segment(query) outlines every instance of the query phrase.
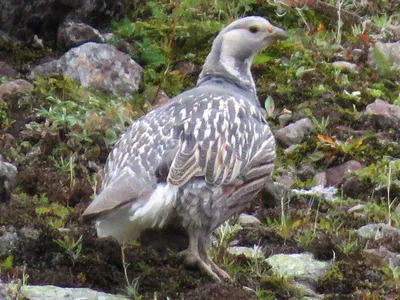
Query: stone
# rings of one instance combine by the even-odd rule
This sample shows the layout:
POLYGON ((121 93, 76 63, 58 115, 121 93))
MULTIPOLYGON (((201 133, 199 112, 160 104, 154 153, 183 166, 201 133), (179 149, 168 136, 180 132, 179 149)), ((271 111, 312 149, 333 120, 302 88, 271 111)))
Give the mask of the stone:
POLYGON ((400 217, 400 205, 399 203, 394 211, 394 213, 398 214, 400 217))
POLYGON ((272 270, 276 275, 281 276, 286 276, 293 279, 297 282, 303 284, 307 286, 311 289, 315 291, 315 287, 320 277, 324 275, 330 268, 332 264, 330 261, 321 261, 314 259, 312 254, 305 252, 306 253, 286 254, 278 254, 268 257, 266 261, 272 266, 272 270))
POLYGON ((284 174, 280 176, 276 179, 276 182, 288 188, 292 187, 293 186, 295 181, 294 180, 292 177, 287 174, 284 174))
POLYGON ((0 78, 3 77, 11 78, 15 78, 18 74, 18 72, 11 67, 5 62, 4 61, 0 61, 0 78))
POLYGON ((2 226, 0 229, 0 256, 6 256, 10 254, 14 250, 20 246, 20 245, 28 240, 36 240, 39 235, 39 231, 31 227, 25 226, 20 229, 17 229, 12 226, 8 227, 2 226))
POLYGON ((376 124, 383 129, 392 128, 398 129, 400 126, 400 106, 390 104, 385 101, 380 99, 376 99, 375 101, 367 106, 363 117, 368 116, 376 124))
POLYGON ((1 84, 0 85, 0 102, 4 102, 5 101, 4 97, 8 94, 9 94, 28 91, 32 89, 33 85, 27 81, 23 79, 19 79, 11 81, 1 84))
MULTIPOLYGON (((97 291, 87 288, 69 288, 59 287, 51 285, 45 285, 41 286, 35 285, 22 285, 18 292, 18 299, 41 300, 76 300, 80 299, 101 300, 126 300, 130 299, 121 295, 114 295, 102 292, 97 291)), ((0 299, 8 299, 13 295, 10 295, 14 289, 13 284, 0 284, 0 299)))
POLYGON ((313 178, 314 187, 315 186, 326 186, 327 184, 326 173, 324 172, 318 172, 313 178))
POLYGON ((358 204, 354 206, 349 209, 348 208, 348 212, 356 212, 364 209, 365 208, 365 204, 358 204))
POLYGON ((156 86, 149 86, 147 87, 146 87, 143 93, 143 100, 145 103, 149 103, 151 105, 156 106, 154 107, 162 106, 168 103, 169 99, 167 95, 163 90, 156 86))
POLYGON ((383 259, 393 268, 400 266, 400 254, 389 251, 387 248, 381 245, 379 248, 380 249, 368 249, 364 250, 364 253, 371 254, 379 257, 383 259))
POLYGON ((2 0, 0 3, 0 29, 11 36, 23 41, 32 41, 35 35, 47 44, 52 44, 56 39, 58 28, 65 20, 73 19, 87 24, 96 28, 103 28, 107 26, 111 20, 117 18, 129 2, 126 0, 117 0, 113 1, 99 0, 83 1, 85 0, 22 0, 18 1, 12 0, 2 0))
POLYGON ((18 238, 17 232, 15 228, 14 227, 6 228, 4 226, 0 228, 0 256, 4 257, 5 256, 9 255, 12 250, 16 248, 16 245, 19 239, 18 238))
POLYGON ((199 68, 196 64, 192 63, 193 62, 180 61, 175 65, 174 70, 175 70, 179 71, 182 75, 187 76, 195 73, 198 72, 199 68))
POLYGON ((369 59, 368 61, 371 66, 376 67, 377 67, 379 59, 379 58, 375 57, 374 52, 374 48, 378 49, 379 52, 385 57, 387 61, 389 61, 390 65, 400 71, 400 41, 389 43, 379 42, 379 41, 375 43, 374 42, 374 47, 370 47, 369 54, 369 59))
POLYGON ((326 185, 329 186, 339 187, 343 182, 347 174, 351 171, 359 170, 363 168, 363 167, 360 162, 353 160, 349 160, 351 161, 348 161, 343 164, 333 167, 327 169, 325 173, 326 173, 326 185))
POLYGON ((240 215, 238 221, 240 225, 258 224, 261 224, 261 221, 259 219, 252 215, 248 215, 248 214, 243 213, 241 214, 240 215))
POLYGON ((290 124, 285 127, 278 130, 275 134, 277 141, 286 146, 289 146, 300 143, 314 130, 315 126, 309 118, 304 118, 299 120, 294 123, 290 124))
POLYGON ((371 239, 378 240, 385 237, 392 237, 400 239, 400 230, 398 229, 383 223, 379 223, 375 224, 376 223, 372 224, 368 224, 364 226, 361 227, 356 231, 358 235, 366 239, 371 239))
POLYGON ((0 203, 4 203, 8 204, 10 200, 12 191, 16 181, 17 172, 17 168, 13 165, 9 163, 3 161, 1 155, 0 156, 0 203))
POLYGON ((309 163, 304 163, 302 164, 301 164, 297 171, 297 175, 300 180, 305 181, 311 178, 313 178, 316 173, 315 168, 309 163))
POLYGON ((292 190, 284 185, 277 182, 273 182, 272 180, 266 183, 263 190, 261 192, 261 197, 263 204, 266 208, 272 208, 277 206, 280 205, 281 201, 285 202, 292 198, 293 194, 292 190))
POLYGON ((62 51, 66 51, 70 49, 84 44, 90 42, 103 43, 104 39, 100 32, 92 27, 84 23, 79 23, 70 21, 66 21, 59 27, 57 35, 57 48, 62 51))
POLYGON ((36 67, 32 71, 30 75, 31 78, 38 76, 48 77, 56 74, 62 74, 77 79, 82 86, 100 90, 100 91, 125 95, 130 95, 138 89, 144 69, 140 66, 126 54, 109 45, 90 42, 70 50, 60 58, 36 67))
POLYGON ((366 191, 365 185, 363 183, 359 178, 355 176, 352 176, 348 178, 345 178, 343 184, 342 183, 343 194, 351 198, 356 198, 360 195, 366 191))
POLYGON ((359 69, 357 65, 356 64, 345 61, 336 61, 332 63, 332 66, 344 72, 354 73, 358 73, 358 69, 359 69))
POLYGON ((233 247, 229 247, 227 248, 227 252, 233 255, 238 255, 236 256, 243 255, 248 258, 260 258, 264 257, 264 255, 260 248, 261 247, 256 246, 252 247, 234 246, 233 247))
POLYGON ((278 120, 281 127, 283 127, 290 123, 291 121, 293 116, 291 112, 287 111, 282 113, 278 116, 278 120))

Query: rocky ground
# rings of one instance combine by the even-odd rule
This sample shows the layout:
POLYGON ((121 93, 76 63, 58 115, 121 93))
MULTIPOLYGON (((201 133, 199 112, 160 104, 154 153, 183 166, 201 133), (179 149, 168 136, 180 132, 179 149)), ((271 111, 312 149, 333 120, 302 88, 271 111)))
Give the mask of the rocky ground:
POLYGON ((267 299, 400 299, 400 4, 394 1, 261 1, 249 0, 236 2, 199 0, 178 2, 158 1, 143 3, 115 1, 110 4, 100 0, 91 2, 42 0, 31 6, 9 0, 0 4, 0 299, 101 299, 267 299), (257 83, 259 97, 279 144, 274 185, 267 186, 248 209, 225 224, 215 233, 211 255, 234 278, 233 282, 215 283, 197 271, 183 268, 177 253, 185 248, 187 238, 175 232, 150 232, 124 249, 124 259, 119 245, 113 239, 97 239, 92 223, 82 223, 80 216, 98 188, 102 169, 110 149, 129 123, 144 113, 193 85, 216 32, 229 21, 242 15, 263 15, 289 32, 289 39, 271 47, 256 57, 252 71, 257 83))

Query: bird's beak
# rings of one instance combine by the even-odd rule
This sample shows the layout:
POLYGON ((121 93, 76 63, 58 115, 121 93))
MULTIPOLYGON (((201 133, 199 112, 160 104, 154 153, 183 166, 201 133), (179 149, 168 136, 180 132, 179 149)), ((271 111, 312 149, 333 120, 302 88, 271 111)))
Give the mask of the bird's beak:
POLYGON ((276 40, 283 40, 288 38, 287 32, 282 29, 278 27, 276 27, 272 25, 270 25, 267 30, 268 30, 269 34, 270 32, 269 38, 272 38, 276 40))

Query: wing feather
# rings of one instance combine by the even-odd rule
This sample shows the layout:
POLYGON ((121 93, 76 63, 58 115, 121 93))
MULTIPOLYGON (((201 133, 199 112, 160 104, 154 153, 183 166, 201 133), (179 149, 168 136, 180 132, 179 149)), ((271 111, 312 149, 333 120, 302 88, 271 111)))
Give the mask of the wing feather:
MULTIPOLYGON (((208 183, 220 185, 226 185, 232 183, 245 169, 249 169, 252 158, 251 154, 256 152, 262 143, 255 138, 257 130, 270 131, 265 121, 259 112, 246 106, 246 102, 238 101, 233 97, 227 98, 219 97, 218 100, 204 99, 210 103, 206 105, 198 104, 193 109, 200 108, 206 109, 201 113, 195 111, 191 113, 192 118, 181 120, 180 127, 182 131, 180 138, 180 145, 170 167, 167 181, 173 185, 182 186, 195 176, 203 176, 208 183)), ((259 139, 266 138, 262 134, 258 133, 259 139)))

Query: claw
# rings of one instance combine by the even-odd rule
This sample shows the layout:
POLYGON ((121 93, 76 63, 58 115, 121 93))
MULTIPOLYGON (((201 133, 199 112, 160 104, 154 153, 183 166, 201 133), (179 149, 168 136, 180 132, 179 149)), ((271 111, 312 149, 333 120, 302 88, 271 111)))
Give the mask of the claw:
POLYGON ((194 236, 190 236, 189 247, 185 250, 179 253, 179 255, 183 260, 185 266, 189 268, 198 268, 210 277, 215 281, 219 283, 223 280, 220 279, 227 279, 231 280, 230 276, 223 270, 214 263, 208 256, 208 255, 204 249, 204 245, 202 244, 199 245, 198 240, 197 235, 192 235, 194 236), (199 246, 201 251, 199 255, 199 246))

